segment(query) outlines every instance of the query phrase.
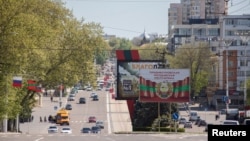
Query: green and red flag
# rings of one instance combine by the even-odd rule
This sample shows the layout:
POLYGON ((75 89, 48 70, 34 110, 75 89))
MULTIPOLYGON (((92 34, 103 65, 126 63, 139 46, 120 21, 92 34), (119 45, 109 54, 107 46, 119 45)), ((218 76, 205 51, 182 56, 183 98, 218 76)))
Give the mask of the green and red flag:
POLYGON ((36 91, 37 87, 36 82, 35 80, 27 80, 28 86, 28 90, 35 91, 36 91))

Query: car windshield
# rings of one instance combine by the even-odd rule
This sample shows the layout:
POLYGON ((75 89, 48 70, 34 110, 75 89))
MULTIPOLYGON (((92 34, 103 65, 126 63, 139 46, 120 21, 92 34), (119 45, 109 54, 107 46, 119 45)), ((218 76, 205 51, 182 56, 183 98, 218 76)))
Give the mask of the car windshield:
POLYGON ((54 126, 50 126, 49 129, 56 129, 58 128, 54 126))
POLYGON ((70 128, 62 128, 62 130, 70 130, 70 128))
POLYGON ((98 127, 94 126, 96 127, 92 127, 92 130, 98 130, 100 128, 98 127))

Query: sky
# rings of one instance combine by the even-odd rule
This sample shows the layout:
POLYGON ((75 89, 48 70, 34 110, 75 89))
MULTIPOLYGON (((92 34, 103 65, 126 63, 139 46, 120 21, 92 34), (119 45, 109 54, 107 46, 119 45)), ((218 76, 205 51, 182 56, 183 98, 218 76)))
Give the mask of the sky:
MULTIPOLYGON (((180 3, 180 0, 61 0, 65 3, 65 7, 72 11, 75 17, 80 20, 83 18, 85 22, 92 22, 99 23, 103 28, 104 33, 108 35, 116 35, 116 37, 131 39, 138 36, 144 32, 151 33, 163 34, 164 35, 168 34, 168 9, 171 3, 180 3)), ((235 15, 250 14, 250 0, 231 0, 228 2, 229 8, 229 15, 235 15)))

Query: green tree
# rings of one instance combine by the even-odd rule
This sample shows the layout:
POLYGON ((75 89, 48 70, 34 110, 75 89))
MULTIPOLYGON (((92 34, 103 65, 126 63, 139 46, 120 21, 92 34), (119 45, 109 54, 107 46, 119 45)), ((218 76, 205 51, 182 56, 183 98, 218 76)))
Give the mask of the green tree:
POLYGON ((0 26, 0 92, 4 94, 0 96, 0 121, 7 113, 10 125, 9 130, 13 131, 13 121, 16 115, 30 116, 35 102, 35 96, 39 94, 32 91, 28 91, 26 80, 31 79, 36 80, 38 84, 42 84, 43 87, 52 88, 62 83, 66 86, 71 86, 81 80, 90 81, 90 83, 94 83, 96 79, 96 72, 94 62, 96 55, 101 54, 106 51, 107 44, 102 37, 103 32, 102 28, 99 24, 91 23, 84 23, 84 20, 79 21, 73 17, 71 12, 63 6, 63 3, 58 3, 48 0, 35 0, 31 1, 23 0, 14 1, 8 0, 0 0, 0 9, 1 13, 0 26), (13 75, 23 75, 23 85, 22 89, 16 89, 11 86, 13 75))
POLYGON ((193 97, 195 93, 196 93, 200 92, 201 88, 202 88, 208 85, 209 76, 212 75, 211 66, 213 60, 211 58, 212 54, 209 47, 207 43, 201 42, 196 43, 186 44, 178 48, 175 54, 175 57, 169 58, 169 60, 171 68, 182 69, 190 69, 191 80, 191 96, 193 97))

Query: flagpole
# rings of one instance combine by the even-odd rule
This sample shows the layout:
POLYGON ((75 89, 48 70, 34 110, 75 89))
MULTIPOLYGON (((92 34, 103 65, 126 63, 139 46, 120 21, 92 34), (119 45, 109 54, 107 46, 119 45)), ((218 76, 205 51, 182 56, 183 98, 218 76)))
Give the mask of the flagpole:
MULTIPOLYGON (((5 111, 5 115, 3 121, 3 132, 5 132, 6 134, 8 127, 7 129, 8 121, 8 114, 6 108, 5 111)), ((8 75, 6 75, 6 92, 5 97, 6 95, 5 102, 5 106, 8 107, 8 75)))

